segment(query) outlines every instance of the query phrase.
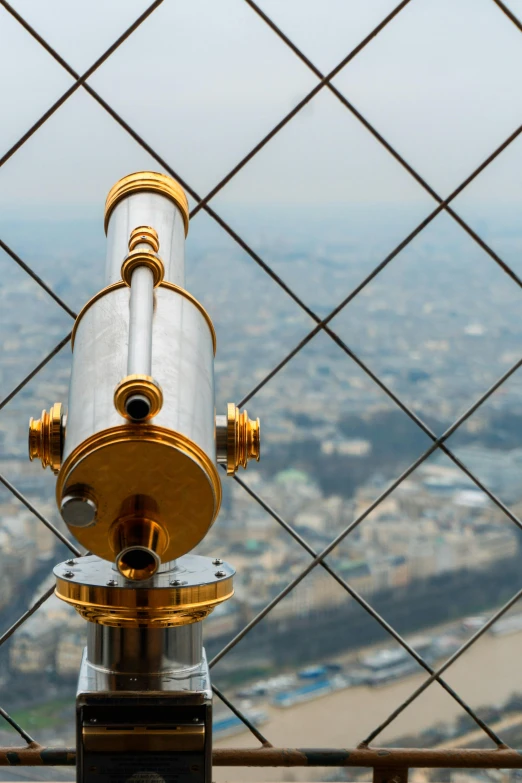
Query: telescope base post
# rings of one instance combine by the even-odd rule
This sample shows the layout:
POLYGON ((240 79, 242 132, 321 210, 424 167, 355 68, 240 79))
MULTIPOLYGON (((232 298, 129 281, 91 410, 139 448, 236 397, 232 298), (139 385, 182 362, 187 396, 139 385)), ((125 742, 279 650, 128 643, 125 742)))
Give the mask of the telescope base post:
POLYGON ((212 735, 212 695, 208 667, 204 651, 201 664, 187 673, 125 674, 102 670, 89 664, 86 650, 81 666, 76 703, 77 739, 77 783, 211 783, 212 735))

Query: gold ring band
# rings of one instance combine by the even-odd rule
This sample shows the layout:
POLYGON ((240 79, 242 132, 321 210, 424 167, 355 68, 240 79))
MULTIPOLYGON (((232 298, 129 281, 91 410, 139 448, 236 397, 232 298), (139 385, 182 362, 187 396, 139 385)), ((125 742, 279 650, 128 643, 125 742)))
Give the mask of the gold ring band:
POLYGON ((152 588, 133 590, 111 587, 88 585, 57 577, 55 593, 60 599, 73 606, 84 619, 103 625, 119 627, 148 627, 167 628, 197 622, 207 616, 215 606, 231 597, 234 593, 232 576, 216 582, 197 586, 156 589, 152 588))
POLYGON ((149 244, 152 248, 153 252, 157 253, 159 250, 159 240, 157 232, 153 227, 147 226, 138 226, 131 232, 128 244, 129 251, 132 251, 137 245, 142 243, 149 244))
POLYGON ((141 266, 145 266, 152 271, 154 278, 154 287, 157 287, 163 279, 164 275, 164 266, 162 261, 158 256, 151 252, 134 250, 124 260, 121 267, 121 277, 127 286, 131 285, 132 274, 137 267, 141 266))
POLYGON ((112 187, 107 196, 105 207, 104 225, 106 234, 112 211, 121 200, 132 193, 147 192, 158 193, 170 199, 180 211, 184 221, 185 237, 188 233, 189 219, 189 211, 188 202, 184 191, 180 184, 170 177, 160 173, 149 171, 141 171, 129 175, 121 179, 112 187))
POLYGON ((114 393, 114 405, 119 414, 125 418, 132 420, 126 409, 126 405, 130 396, 135 395, 142 395, 146 397, 150 404, 150 409, 148 414, 144 420, 148 420, 156 416, 161 410, 163 403, 163 394, 161 388, 153 378, 147 375, 142 375, 135 374, 124 377, 117 386, 114 393))

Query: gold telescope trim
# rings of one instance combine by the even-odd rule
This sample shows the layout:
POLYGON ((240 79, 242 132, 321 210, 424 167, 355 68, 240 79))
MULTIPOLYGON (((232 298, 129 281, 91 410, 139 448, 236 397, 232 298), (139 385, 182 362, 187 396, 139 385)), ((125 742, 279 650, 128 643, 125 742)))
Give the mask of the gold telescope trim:
POLYGON ((159 413, 163 405, 163 395, 162 390, 158 383, 151 377, 147 375, 132 374, 125 377, 117 386, 114 393, 114 405, 119 414, 127 419, 132 420, 132 418, 127 411, 126 405, 130 397, 134 395, 142 395, 146 397, 150 404, 150 410, 146 417, 143 418, 144 421, 151 419, 159 413))
POLYGON ((119 627, 148 627, 165 628, 194 623, 208 616, 215 606, 229 599, 234 593, 232 576, 207 584, 193 586, 166 588, 157 588, 151 587, 134 589, 82 584, 57 576, 55 593, 59 598, 73 606, 84 619, 103 625, 119 627))
POLYGON ((150 226, 138 226, 131 232, 128 245, 129 251, 133 251, 137 244, 146 243, 150 245, 156 254, 159 250, 159 238, 156 230, 150 226))
POLYGON ((260 460, 260 422, 259 417, 255 420, 249 419, 247 411, 240 412, 237 406, 233 403, 228 403, 227 408, 227 475, 234 475, 240 465, 245 469, 250 459, 260 460))
POLYGON ((116 557, 116 566, 121 575, 133 581, 139 581, 148 579, 154 575, 160 566, 160 558, 168 547, 168 536, 163 526, 150 519, 132 517, 128 519, 123 518, 114 523, 109 533, 113 550, 118 553, 116 557))
POLYGON ((107 197, 105 207, 105 232, 107 233, 110 216, 115 206, 125 197, 133 193, 144 192, 154 192, 165 196, 175 203, 182 215, 185 229, 185 237, 188 233, 189 217, 188 202, 184 191, 180 184, 170 177, 160 173, 149 171, 142 171, 133 173, 119 180, 110 190, 107 197))
POLYGON ((63 497, 79 487, 87 487, 95 500, 97 507, 96 523, 88 527, 73 527, 73 533, 78 542, 99 557, 112 562, 119 552, 110 531, 114 523, 131 518, 153 520, 163 528, 168 538, 165 550, 160 555, 163 562, 173 560, 194 548, 206 534, 216 518, 221 504, 222 488, 216 465, 198 445, 182 434, 150 423, 140 424, 128 422, 120 426, 107 429, 93 435, 81 443, 66 459, 58 475, 56 490, 57 505, 61 507, 63 497))
POLYGON ((55 403, 48 412, 43 409, 40 419, 31 418, 29 424, 29 438, 28 443, 30 460, 40 458, 43 468, 50 466, 54 473, 58 473, 61 465, 63 442, 62 403, 55 403))
POLYGON ((154 287, 157 287, 163 279, 164 275, 164 265, 161 259, 156 255, 149 251, 134 250, 123 261, 121 269, 121 276, 126 285, 130 287, 132 274, 135 269, 140 266, 146 266, 153 272, 154 278, 154 287))
MULTIPOLYGON (((158 288, 165 288, 174 291, 188 300, 198 309, 205 319, 210 330, 213 344, 214 356, 217 348, 217 340, 214 326, 210 316, 202 304, 191 294, 185 289, 173 283, 164 280, 159 283, 158 288)), ((97 301, 110 292, 123 288, 128 288, 127 284, 123 281, 118 281, 107 286, 99 291, 90 299, 86 303, 80 311, 75 321, 71 335, 71 348, 74 349, 74 344, 76 333, 82 318, 90 307, 97 301)))

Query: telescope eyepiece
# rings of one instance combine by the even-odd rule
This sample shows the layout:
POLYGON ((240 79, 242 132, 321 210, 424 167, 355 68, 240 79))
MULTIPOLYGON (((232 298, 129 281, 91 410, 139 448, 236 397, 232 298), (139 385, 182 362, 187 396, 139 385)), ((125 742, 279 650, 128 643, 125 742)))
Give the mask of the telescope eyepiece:
POLYGON ((140 421, 149 418, 151 410, 151 404, 149 399, 147 396, 139 394, 135 394, 129 396, 125 404, 125 409, 129 418, 136 421, 140 421))
POLYGON ((139 546, 133 546, 125 549, 116 557, 116 566, 121 575, 127 579, 138 581, 149 579, 156 573, 160 565, 160 559, 157 554, 147 547, 139 546))
POLYGON ((145 421, 154 417, 161 411, 163 404, 163 394, 160 386, 150 375, 131 374, 122 379, 114 389, 114 405, 119 414, 125 418, 135 421, 145 421))

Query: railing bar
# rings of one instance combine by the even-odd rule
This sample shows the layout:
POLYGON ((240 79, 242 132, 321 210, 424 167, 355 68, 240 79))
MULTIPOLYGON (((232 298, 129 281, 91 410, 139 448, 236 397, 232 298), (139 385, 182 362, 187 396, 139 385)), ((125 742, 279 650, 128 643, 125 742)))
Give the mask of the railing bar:
POLYGON ((522 751, 509 748, 496 749, 394 748, 317 748, 262 748, 258 749, 242 748, 221 748, 213 750, 213 765, 218 766, 285 767, 361 767, 378 769, 394 767, 429 768, 522 769, 522 751))
POLYGON ((276 596, 211 660, 209 666, 212 667, 225 655, 283 599, 289 593, 350 533, 385 499, 457 429, 482 403, 519 368, 522 363, 522 358, 507 371, 470 407, 421 455, 370 504, 368 508, 343 530, 332 541, 315 559, 276 596))
POLYGON ((0 402, 0 410, 7 405, 26 384, 68 343, 72 337, 70 332, 66 337, 62 339, 48 355, 0 402))
MULTIPOLYGON (((324 560, 319 563, 341 587, 388 633, 427 671, 431 674, 435 671, 397 631, 347 582, 324 560)), ((295 541, 313 557, 317 557, 318 553, 308 544, 292 526, 288 523, 255 492, 236 475, 234 479, 259 505, 289 533, 295 541)), ((439 683, 467 713, 486 734, 499 746, 505 745, 500 737, 486 724, 443 678, 437 677, 439 683)))
MULTIPOLYGON (((409 765, 416 768, 491 769, 522 769, 522 750, 510 749, 414 748, 303 748, 262 747, 258 748, 213 748, 212 761, 214 766, 243 767, 358 767, 379 769, 409 765)), ((76 748, 44 747, 32 742, 28 748, 0 747, 0 766, 74 766, 76 762, 76 748)))

